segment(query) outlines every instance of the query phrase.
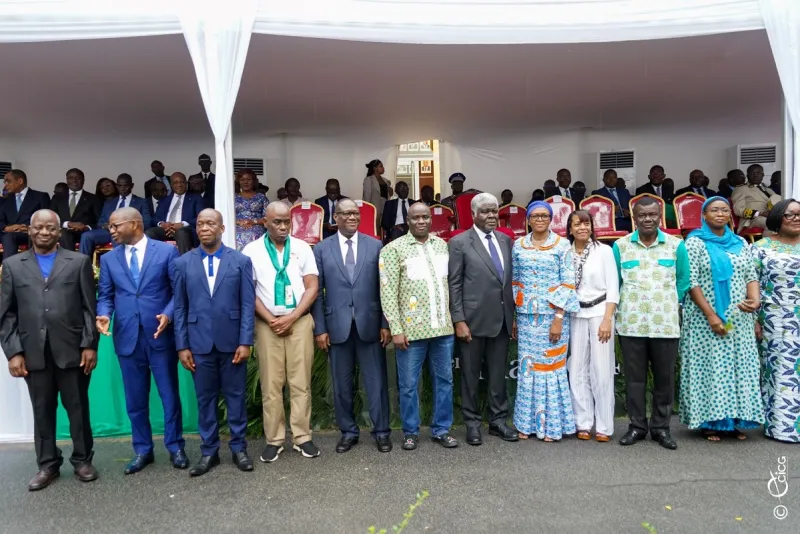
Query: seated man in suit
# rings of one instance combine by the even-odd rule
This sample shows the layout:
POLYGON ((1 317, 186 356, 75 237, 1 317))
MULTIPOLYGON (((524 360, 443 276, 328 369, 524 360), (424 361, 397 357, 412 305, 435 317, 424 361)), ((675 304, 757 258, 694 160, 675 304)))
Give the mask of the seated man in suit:
POLYGON ((85 177, 83 171, 73 167, 66 174, 68 189, 67 195, 59 195, 54 197, 52 201, 53 210, 57 213, 62 222, 62 230, 59 242, 61 247, 71 251, 75 251, 75 246, 80 242, 82 235, 96 227, 99 216, 100 208, 98 204, 98 199, 95 195, 84 190, 85 177))
POLYGON ((510 189, 506 189, 501 192, 501 203, 500 208, 504 208, 503 207, 513 203, 513 193, 510 189))
POLYGON ((703 171, 695 169, 691 172, 689 177, 690 181, 690 186, 682 188, 675 191, 675 196, 687 193, 692 193, 697 194, 706 198, 710 198, 716 196, 716 192, 707 188, 705 185, 706 178, 703 171))
POLYGON ((50 208, 50 199, 47 193, 33 190, 28 188, 26 175, 22 170, 14 169, 5 174, 4 182, 7 193, 6 200, 0 208, 0 236, 3 248, 3 260, 17 253, 19 246, 28 244, 29 240, 28 232, 31 216, 38 210, 50 208))
POLYGON ((669 183, 664 183, 666 177, 663 166, 658 165, 651 167, 648 178, 650 182, 641 186, 636 189, 636 195, 647 193, 660 197, 667 203, 672 203, 674 196, 674 186, 670 186, 669 183))
POLYGON ((390 200, 385 203, 381 221, 381 227, 384 232, 384 242, 388 244, 392 241, 407 234, 409 229, 407 222, 407 216, 410 205, 414 204, 416 201, 408 199, 409 189, 408 184, 403 181, 398 181, 396 185, 396 191, 398 198, 390 200))
POLYGON ((188 180, 188 189, 189 193, 198 194, 202 199, 203 209, 210 208, 213 204, 213 200, 209 194, 201 174, 197 174, 191 176, 188 180))
MULTIPOLYGON (((168 191, 165 185, 160 182, 153 182, 148 189, 145 185, 146 198, 145 196, 151 216, 154 218, 160 204, 168 195, 168 191)), ((154 220, 150 222, 154 224, 154 220)))
POLYGON ((130 175, 122 172, 118 177, 116 182, 119 195, 106 201, 103 206, 97 223, 97 227, 83 233, 80 242, 80 252, 91 257, 96 247, 112 243, 111 235, 108 229, 108 225, 111 214, 117 209, 125 207, 134 208, 141 213, 145 230, 151 227, 151 216, 147 200, 132 194, 134 184, 130 175))
POLYGON ((147 236, 158 241, 174 240, 181 255, 194 247, 196 238, 195 227, 197 216, 203 208, 203 200, 199 195, 192 193, 187 193, 187 181, 183 173, 177 172, 171 175, 170 182, 172 193, 161 202, 155 215, 156 225, 145 232, 147 236))
POLYGON ((570 187, 571 181, 571 172, 567 169, 560 169, 557 174, 557 187, 551 187, 545 188, 545 196, 548 198, 558 195, 564 198, 572 200, 575 204, 576 209, 578 208, 580 203, 583 199, 583 194, 578 190, 570 187))
POLYGON ((632 226, 629 208, 630 194, 626 189, 617 189, 617 173, 614 169, 609 169, 604 172, 603 179, 605 187, 592 192, 592 195, 599 195, 614 201, 615 224, 618 231, 632 231, 632 226))
POLYGON ((315 203, 323 208, 324 212, 323 234, 323 238, 329 237, 337 232, 336 222, 334 219, 335 208, 337 204, 343 197, 340 193, 340 185, 338 179, 332 178, 327 180, 325 188, 326 195, 315 200, 315 203))
POLYGON ((420 201, 431 207, 440 203, 435 200, 435 196, 433 187, 429 185, 426 185, 421 188, 420 193, 420 201))
POLYGON ((198 163, 201 168, 201 172, 190 176, 188 180, 191 192, 193 183, 199 184, 195 186, 198 190, 200 181, 202 184, 202 190, 194 191, 202 194, 207 208, 214 208, 215 182, 215 175, 210 169, 212 162, 211 158, 206 154, 201 154, 198 159, 198 163))
MULTIPOLYGON (((766 220, 772 207, 780 201, 781 197, 763 184, 764 173, 762 165, 754 164, 747 167, 747 185, 739 185, 735 187, 730 199, 734 212, 739 218, 739 226, 737 231, 747 228, 766 229, 766 220)), ((739 180, 737 176, 737 185, 739 180)))

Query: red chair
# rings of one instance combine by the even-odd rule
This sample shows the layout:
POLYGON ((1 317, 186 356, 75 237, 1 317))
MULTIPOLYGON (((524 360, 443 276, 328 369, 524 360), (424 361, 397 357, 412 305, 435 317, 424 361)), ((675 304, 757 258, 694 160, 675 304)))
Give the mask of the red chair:
POLYGON ((379 239, 377 224, 377 210, 376 206, 366 201, 358 199, 355 202, 359 208, 361 218, 358 231, 366 235, 379 239))
POLYGON ((453 211, 446 206, 438 205, 431 206, 431 225, 430 234, 431 234, 447 241, 453 236, 453 211))
MULTIPOLYGON (((633 207, 641 200, 646 197, 649 197, 655 200, 659 205, 661 209, 661 220, 659 228, 662 232, 679 237, 683 237, 680 229, 673 229, 667 228, 666 219, 666 205, 664 200, 660 197, 647 193, 643 193, 633 197, 629 202, 629 209, 632 215, 633 213, 633 207)), ((633 231, 636 231, 635 220, 631 217, 633 231)))
POLYGON ((524 207, 514 204, 511 204, 501 207, 499 211, 500 226, 508 229, 512 231, 514 235, 514 238, 521 237, 528 233, 528 229, 526 215, 526 210, 524 207))
POLYGON ((575 203, 570 199, 563 198, 559 196, 554 196, 545 200, 550 206, 553 211, 553 215, 550 229, 562 237, 567 237, 567 224, 569 216, 575 209, 575 203))
POLYGON ((473 223, 471 208, 471 201, 478 193, 463 193, 457 197, 455 201, 455 206, 456 228, 463 229, 468 229, 472 227, 473 223))
POLYGON ((581 209, 589 212, 593 220, 595 235, 599 240, 615 240, 628 235, 628 232, 616 229, 615 220, 615 207, 612 200, 599 195, 591 195, 583 199, 580 205, 581 209))
POLYGON ((512 244, 519 236, 516 235, 516 234, 512 229, 505 227, 498 226, 496 230, 497 231, 506 235, 512 240, 512 244))
POLYGON ((685 236, 692 230, 699 229, 702 225, 702 206, 706 199, 702 196, 694 193, 685 193, 675 197, 673 201, 678 228, 685 236))
POLYGON ((306 201, 291 207, 290 212, 291 227, 290 232, 290 236, 303 240, 312 246, 318 243, 322 238, 322 231, 324 216, 324 211, 322 207, 316 204, 306 201))
POLYGON ((744 238, 750 242, 753 243, 763 237, 763 229, 759 228, 752 228, 748 227, 738 230, 740 221, 740 218, 734 213, 732 213, 731 224, 732 228, 736 234, 744 238))

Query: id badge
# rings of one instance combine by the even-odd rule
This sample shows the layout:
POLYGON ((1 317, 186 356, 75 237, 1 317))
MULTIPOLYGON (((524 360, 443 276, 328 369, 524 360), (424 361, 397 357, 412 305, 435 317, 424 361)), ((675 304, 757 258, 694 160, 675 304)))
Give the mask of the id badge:
POLYGON ((288 284, 285 288, 285 302, 287 306, 289 306, 294 303, 293 292, 292 286, 288 284))

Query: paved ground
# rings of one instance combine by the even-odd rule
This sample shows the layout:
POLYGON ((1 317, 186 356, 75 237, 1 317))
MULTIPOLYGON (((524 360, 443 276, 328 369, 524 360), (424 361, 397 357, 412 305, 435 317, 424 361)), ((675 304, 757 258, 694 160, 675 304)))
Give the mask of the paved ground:
MULTIPOLYGON (((485 436, 484 446, 445 450, 424 438, 417 452, 400 451, 396 434, 394 452, 382 456, 366 438, 350 453, 338 456, 334 451, 337 434, 320 432, 315 438, 324 455, 311 461, 287 450, 275 464, 257 463, 255 473, 238 473, 226 453, 221 466, 198 480, 168 466, 166 453, 159 449, 155 465, 132 477, 121 473, 130 453, 127 441, 102 440, 97 443, 95 462, 102 478, 91 484, 80 484, 65 467, 60 480, 42 492, 28 493, 25 485, 34 472, 32 446, 0 445, 0 532, 14 533, 249 532, 311 532, 366 533, 371 526, 391 532, 423 490, 429 493, 406 526, 405 533, 526 532, 705 532, 797 532, 800 521, 800 446, 777 443, 750 432, 747 442, 708 443, 683 429, 674 430, 680 449, 668 452, 649 440, 624 449, 615 443, 580 442, 573 438, 551 444, 535 441, 507 443, 485 436), (789 492, 781 499, 790 516, 781 522, 773 516, 778 500, 770 495, 766 484, 785 456, 789 477, 789 492)), ((191 438, 186 449, 192 459, 198 456, 198 441, 191 438)), ((258 454, 262 443, 251 443, 251 452, 258 454)), ((624 421, 617 420, 617 433, 624 430, 624 421)), ((455 435, 465 437, 462 428, 455 435)))

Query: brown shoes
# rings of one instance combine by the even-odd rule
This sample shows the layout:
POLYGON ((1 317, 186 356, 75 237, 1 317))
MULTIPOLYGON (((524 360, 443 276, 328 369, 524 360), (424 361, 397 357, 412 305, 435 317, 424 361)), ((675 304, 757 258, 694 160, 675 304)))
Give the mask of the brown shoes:
POLYGON ((98 477, 98 473, 95 467, 90 463, 84 463, 75 468, 74 472, 77 478, 82 482, 90 482, 96 480, 98 477))
POLYGON ((57 468, 56 470, 40 470, 31 480, 28 485, 29 491, 37 491, 45 488, 51 484, 54 480, 60 476, 60 472, 57 468))

